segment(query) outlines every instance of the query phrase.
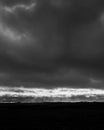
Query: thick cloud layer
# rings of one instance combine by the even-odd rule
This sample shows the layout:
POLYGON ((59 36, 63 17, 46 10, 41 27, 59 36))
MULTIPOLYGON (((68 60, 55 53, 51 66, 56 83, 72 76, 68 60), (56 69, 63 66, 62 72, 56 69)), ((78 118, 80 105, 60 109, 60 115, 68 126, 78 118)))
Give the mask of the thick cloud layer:
POLYGON ((85 81, 86 82, 90 81, 90 77, 93 77, 96 73, 102 76, 94 77, 99 79, 99 77, 103 79, 101 72, 103 72, 104 46, 104 4, 103 0, 42 0, 30 0, 24 1, 8 0, 10 1, 5 0, 1 0, 0 3, 0 60, 1 58, 0 65, 1 65, 0 69, 2 73, 10 74, 9 79, 22 79, 19 77, 24 77, 23 81, 29 80, 33 80, 32 81, 40 79, 40 80, 44 79, 46 81, 61 81, 66 82, 66 81, 70 83, 81 82, 85 81), (28 76, 23 76, 28 74, 28 76), (89 73, 86 72, 89 70, 89 73), (85 77, 84 79, 81 77, 85 77))

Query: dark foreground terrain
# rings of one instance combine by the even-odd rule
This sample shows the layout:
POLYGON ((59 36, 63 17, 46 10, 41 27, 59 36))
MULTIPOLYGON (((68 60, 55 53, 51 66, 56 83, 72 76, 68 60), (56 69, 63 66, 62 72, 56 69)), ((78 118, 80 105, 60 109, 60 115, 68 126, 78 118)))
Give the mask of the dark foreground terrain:
POLYGON ((0 116, 1 117, 1 121, 0 128, 5 130, 11 129, 13 130, 18 128, 19 129, 26 129, 45 130, 55 130, 53 129, 61 130, 65 130, 70 129, 74 130, 82 128, 82 129, 86 130, 90 129, 92 130, 96 128, 99 129, 103 128, 104 114, 104 107, 102 104, 88 103, 71 103, 73 104, 67 103, 43 103, 41 104, 37 103, 35 104, 4 104, 0 105, 0 113, 2 113, 0 116))

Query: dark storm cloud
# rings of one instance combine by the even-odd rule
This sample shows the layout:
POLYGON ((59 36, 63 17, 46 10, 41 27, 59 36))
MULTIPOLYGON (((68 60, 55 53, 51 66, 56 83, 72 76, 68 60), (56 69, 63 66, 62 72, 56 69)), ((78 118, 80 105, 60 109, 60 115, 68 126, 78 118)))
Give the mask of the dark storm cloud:
POLYGON ((94 73, 91 67, 96 69, 98 68, 99 75, 101 66, 103 67, 102 63, 104 56, 103 50, 104 46, 103 44, 104 40, 103 36, 104 32, 103 16, 104 8, 104 4, 103 0, 62 0, 58 1, 54 0, 39 0, 37 1, 33 0, 32 2, 36 1, 36 5, 32 11, 30 11, 23 7, 16 7, 17 4, 25 4, 29 5, 28 0, 20 2, 15 0, 3 0, 1 6, 3 8, 0 14, 0 40, 1 38, 0 47, 0 69, 2 73, 8 73, 9 76, 15 79, 26 81, 27 80, 32 81, 37 80, 59 81, 74 83, 82 82, 86 83, 89 82, 89 75, 94 76, 90 73, 87 73, 86 69, 89 69, 94 73), (41 75, 43 71, 47 73, 52 72, 48 76, 45 74, 41 75), (67 74, 62 68, 67 68, 67 74), (20 36, 22 36, 22 40, 19 40, 20 36), (79 75, 79 69, 82 72, 79 75), (74 66, 75 70, 71 71, 74 66), (1 27, 4 25, 6 29, 1 27), (78 73, 76 69, 76 68, 78 68, 78 73))

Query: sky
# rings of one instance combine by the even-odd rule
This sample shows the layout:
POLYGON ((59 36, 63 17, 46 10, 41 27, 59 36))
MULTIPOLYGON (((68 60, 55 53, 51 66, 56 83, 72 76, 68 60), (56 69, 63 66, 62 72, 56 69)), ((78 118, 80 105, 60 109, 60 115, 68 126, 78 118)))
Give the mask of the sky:
POLYGON ((8 0, 0 0, 0 74, 0 83, 3 84, 25 82, 30 84, 30 83, 34 82, 39 84, 43 83, 48 84, 54 84, 61 85, 65 84, 82 86, 86 86, 93 83, 94 85, 98 83, 103 84, 104 78, 104 73, 103 75, 104 67, 104 61, 103 63, 104 55, 104 0, 8 0))

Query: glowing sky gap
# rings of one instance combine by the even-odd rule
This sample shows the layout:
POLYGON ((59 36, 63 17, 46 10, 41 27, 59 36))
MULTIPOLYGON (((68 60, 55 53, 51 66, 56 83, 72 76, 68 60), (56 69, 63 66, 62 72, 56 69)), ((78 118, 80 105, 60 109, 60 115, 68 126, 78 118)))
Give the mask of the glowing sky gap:
POLYGON ((24 96, 23 97, 25 96, 30 97, 30 96, 33 97, 64 97, 62 98, 66 97, 81 96, 89 97, 104 96, 104 90, 102 89, 86 88, 85 89, 79 88, 68 88, 67 86, 63 88, 48 89, 40 88, 31 88, 17 87, 11 88, 13 87, 8 88, 10 87, 0 87, 0 96, 5 96, 7 95, 16 97, 20 96, 24 96))

